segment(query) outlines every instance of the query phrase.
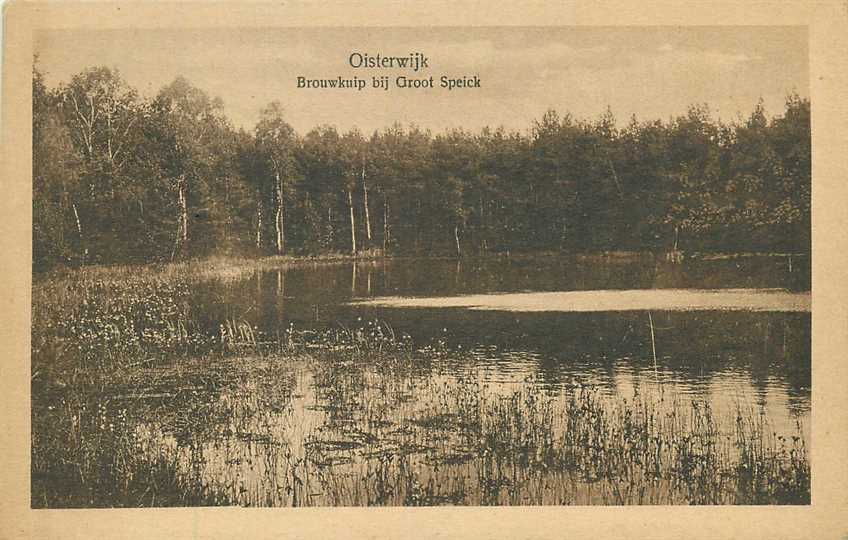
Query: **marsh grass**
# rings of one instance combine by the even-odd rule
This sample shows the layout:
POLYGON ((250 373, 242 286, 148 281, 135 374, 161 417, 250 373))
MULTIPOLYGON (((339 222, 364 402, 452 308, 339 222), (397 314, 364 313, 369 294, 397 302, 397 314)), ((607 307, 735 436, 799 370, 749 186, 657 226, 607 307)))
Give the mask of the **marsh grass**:
POLYGON ((635 389, 631 396, 610 395, 577 382, 550 390, 531 378, 515 386, 488 385, 472 357, 437 341, 420 347, 381 321, 364 321, 356 327, 314 332, 287 327, 267 336, 236 317, 221 322, 216 333, 205 332, 187 306, 194 282, 171 277, 119 275, 113 278, 87 276, 40 284, 33 290, 32 405, 32 507, 173 506, 230 504, 252 506, 611 504, 810 504, 810 467, 801 425, 793 434, 776 433, 764 411, 740 402, 733 413, 715 413, 707 402, 676 394, 672 388, 658 392, 635 389))
POLYGON ((290 268, 307 268, 355 262, 366 265, 385 258, 379 248, 358 252, 355 257, 345 253, 328 253, 311 256, 278 255, 255 258, 216 256, 199 259, 189 259, 184 261, 151 263, 143 265, 95 265, 78 268, 68 268, 60 267, 50 272, 34 274, 33 279, 35 286, 42 289, 71 282, 93 283, 102 282, 120 283, 135 282, 162 282, 185 281, 200 282, 213 280, 234 281, 259 271, 266 271, 290 268))

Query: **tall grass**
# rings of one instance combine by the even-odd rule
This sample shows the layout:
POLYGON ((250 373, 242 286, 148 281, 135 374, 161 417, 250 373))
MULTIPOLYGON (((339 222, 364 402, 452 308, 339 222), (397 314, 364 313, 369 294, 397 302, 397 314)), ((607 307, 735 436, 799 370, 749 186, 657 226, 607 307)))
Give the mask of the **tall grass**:
POLYGON ((43 288, 56 284, 71 282, 115 282, 192 280, 196 282, 211 280, 236 280, 258 271, 266 271, 297 267, 301 268, 317 267, 356 261, 360 264, 370 264, 386 257, 380 249, 373 248, 358 252, 355 256, 345 253, 328 253, 310 256, 276 255, 254 258, 219 256, 172 262, 156 262, 143 265, 131 264, 96 265, 73 268, 60 267, 49 272, 34 274, 34 281, 38 287, 43 288))
POLYGON ((268 506, 493 504, 809 504, 810 466, 802 430, 777 434, 762 410, 740 403, 732 414, 716 414, 707 402, 675 394, 635 391, 629 396, 610 395, 576 383, 548 390, 533 378, 513 387, 487 384, 472 360, 438 342, 417 349, 408 335, 398 335, 382 321, 366 321, 360 326, 312 333, 289 327, 267 336, 236 317, 221 322, 215 334, 196 324, 185 300, 193 293, 191 281, 145 275, 136 279, 95 277, 40 284, 33 297, 32 506, 37 507, 160 506, 227 504, 268 506))

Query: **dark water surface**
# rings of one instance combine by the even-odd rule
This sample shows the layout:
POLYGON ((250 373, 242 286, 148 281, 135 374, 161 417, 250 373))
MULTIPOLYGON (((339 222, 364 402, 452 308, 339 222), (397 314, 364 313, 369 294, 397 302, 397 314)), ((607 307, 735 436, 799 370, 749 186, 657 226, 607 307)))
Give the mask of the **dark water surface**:
POLYGON ((617 392, 622 385, 666 383, 683 392, 709 397, 719 402, 739 397, 765 407, 782 424, 799 418, 807 424, 810 407, 810 313, 789 312, 705 311, 652 311, 657 362, 655 367, 648 311, 582 312, 520 312, 476 311, 460 308, 389 308, 349 305, 350 300, 387 296, 420 297, 531 291, 579 291, 629 289, 784 289, 797 292, 809 291, 809 259, 774 257, 751 257, 666 263, 646 256, 637 260, 608 258, 601 261, 574 257, 518 258, 472 260, 402 259, 263 271, 235 281, 209 284, 192 306, 195 317, 212 325, 227 319, 244 320, 270 336, 293 326, 297 329, 354 328, 376 318, 387 322, 398 335, 409 334, 420 347, 437 340, 471 351, 490 381, 520 381, 532 374, 549 387, 576 379, 617 392))
POLYGON ((260 337, 279 337, 288 330, 367 329, 378 319, 426 353, 438 350, 437 360, 422 367, 311 363, 275 364, 247 357, 240 361, 251 369, 241 382, 215 399, 222 412, 216 425, 211 412, 190 446, 150 423, 150 437, 183 455, 186 469, 200 467, 205 483, 227 491, 230 499, 246 505, 473 504, 629 504, 694 502, 704 493, 722 493, 707 501, 736 501, 732 486, 684 494, 685 486, 653 482, 645 494, 625 496, 572 473, 513 467, 511 481, 475 449, 463 415, 487 410, 483 424, 507 419, 510 407, 521 409, 524 420, 536 418, 544 428, 520 427, 513 436, 518 443, 532 437, 565 437, 568 433, 563 414, 575 388, 587 388, 622 405, 648 396, 671 431, 703 420, 693 402, 708 404, 717 423, 727 462, 735 452, 731 436, 741 416, 767 419, 762 437, 802 435, 809 446, 811 389, 810 316, 809 312, 724 310, 550 312, 479 311, 462 308, 410 308, 355 305, 351 302, 386 296, 428 297, 486 293, 655 289, 781 289, 798 293, 809 291, 810 261, 775 257, 699 260, 673 264, 647 256, 636 259, 550 257, 474 260, 388 260, 271 270, 202 284, 190 301, 191 318, 213 329, 226 320, 249 323, 260 337), (536 395, 551 398, 552 409, 538 409, 536 395), (512 395, 513 405, 497 400, 512 395))

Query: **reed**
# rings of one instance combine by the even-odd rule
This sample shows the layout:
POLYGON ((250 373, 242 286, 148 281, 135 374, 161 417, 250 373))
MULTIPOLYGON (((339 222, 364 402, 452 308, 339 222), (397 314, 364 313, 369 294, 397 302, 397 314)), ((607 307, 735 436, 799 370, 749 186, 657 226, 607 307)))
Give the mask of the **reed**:
POLYGON ((777 433, 763 410, 740 403, 734 411, 714 412, 708 403, 675 394, 671 388, 657 394, 637 390, 625 397, 576 382, 552 389, 531 378, 511 390, 487 384, 473 358, 441 341, 420 347, 381 321, 363 321, 357 326, 314 332, 289 327, 267 336, 236 317, 221 321, 217 335, 204 332, 182 300, 192 293, 192 281, 144 278, 133 280, 90 278, 34 289, 32 407, 32 506, 37 507, 161 506, 228 504, 248 506, 614 504, 810 504, 810 467, 802 426, 791 433, 777 433))

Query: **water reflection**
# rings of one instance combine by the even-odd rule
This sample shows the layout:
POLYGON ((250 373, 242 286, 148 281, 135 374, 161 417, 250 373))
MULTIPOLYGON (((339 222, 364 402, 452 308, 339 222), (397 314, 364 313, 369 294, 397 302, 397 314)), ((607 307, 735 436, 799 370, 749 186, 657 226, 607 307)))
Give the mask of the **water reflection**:
MULTIPOLYGON (((362 362, 354 359, 281 362, 256 358, 235 359, 231 368, 237 375, 221 392, 202 425, 181 425, 193 433, 174 435, 174 427, 154 420, 146 434, 179 455, 183 468, 196 470, 205 486, 228 502, 254 506, 462 504, 705 504, 752 503, 732 479, 739 469, 738 422, 767 421, 744 438, 771 449, 783 448, 778 438, 790 439, 797 431, 796 422, 780 412, 791 408, 779 384, 767 384, 762 392, 743 383, 731 369, 695 384, 671 370, 632 362, 606 362, 563 375, 558 365, 536 353, 520 350, 493 355, 493 349, 481 346, 470 354, 444 354, 397 362, 391 356, 362 362), (709 465, 689 471, 685 455, 690 441, 704 441, 693 451, 710 453, 709 465), (580 433, 607 435, 605 440, 582 440, 580 433), (652 478, 653 457, 663 476, 652 478), (536 364, 539 370, 529 372, 521 367, 536 364)), ((808 438, 808 426, 800 414, 801 432, 808 438)))
POLYGON ((377 318, 387 321, 397 333, 408 333, 422 346, 438 339, 471 352, 491 383, 534 376, 545 390, 556 388, 565 381, 586 377, 614 393, 628 376, 647 386, 659 380, 694 395, 709 395, 718 402, 728 392, 742 395, 775 411, 787 423, 810 414, 810 317, 809 313, 727 312, 652 312, 657 360, 655 373, 649 321, 647 312, 533 313, 472 312, 464 309, 387 309, 345 305, 353 298, 394 295, 425 296, 496 292, 658 288, 783 288, 796 291, 809 290, 809 259, 794 260, 791 268, 784 259, 755 257, 723 260, 696 260, 678 264, 659 262, 651 258, 593 261, 574 257, 482 260, 416 260, 364 261, 319 267, 279 269, 258 273, 246 280, 205 283, 194 299, 196 315, 211 326, 228 319, 243 320, 272 336, 292 325, 301 329, 320 329, 340 324, 355 328, 361 321, 377 318))

